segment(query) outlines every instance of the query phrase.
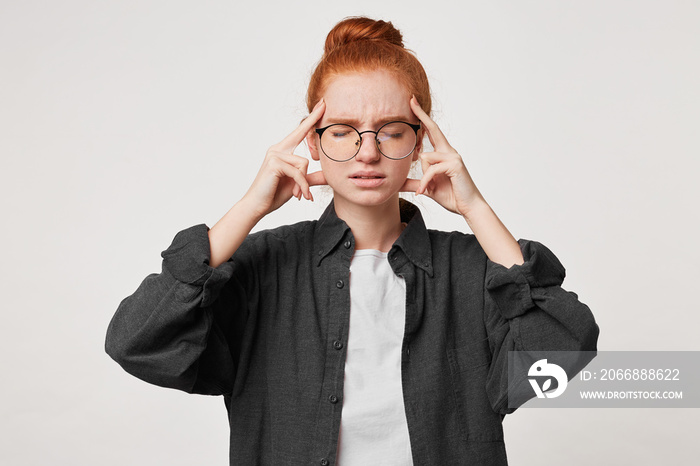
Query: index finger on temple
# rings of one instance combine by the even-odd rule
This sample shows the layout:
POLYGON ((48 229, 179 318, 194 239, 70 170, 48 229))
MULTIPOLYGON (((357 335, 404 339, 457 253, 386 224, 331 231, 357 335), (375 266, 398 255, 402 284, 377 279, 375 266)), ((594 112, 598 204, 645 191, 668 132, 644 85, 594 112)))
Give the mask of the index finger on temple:
POLYGON ((410 101, 411 109, 423 124, 423 126, 427 133, 431 143, 436 150, 445 150, 450 146, 446 138, 438 126, 422 108, 415 97, 413 95, 410 101))
POLYGON ((301 122, 299 126, 282 141, 282 145, 291 149, 289 150, 294 150, 304 139, 307 134, 320 119, 325 111, 325 103, 322 98, 315 106, 310 114, 301 122))

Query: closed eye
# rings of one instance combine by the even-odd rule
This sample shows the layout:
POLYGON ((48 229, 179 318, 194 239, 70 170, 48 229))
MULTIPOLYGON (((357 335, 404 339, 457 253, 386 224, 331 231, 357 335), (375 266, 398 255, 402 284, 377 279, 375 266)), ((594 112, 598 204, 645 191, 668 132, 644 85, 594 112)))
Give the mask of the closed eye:
POLYGON ((384 141, 390 139, 399 139, 401 138, 406 134, 402 132, 398 132, 392 133, 383 132, 379 134, 378 138, 380 141, 384 141))

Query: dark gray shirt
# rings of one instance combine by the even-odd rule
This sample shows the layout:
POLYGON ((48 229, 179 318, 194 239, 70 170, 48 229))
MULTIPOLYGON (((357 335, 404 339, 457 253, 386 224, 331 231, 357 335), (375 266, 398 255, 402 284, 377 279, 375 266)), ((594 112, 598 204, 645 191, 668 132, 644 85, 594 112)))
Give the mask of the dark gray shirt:
MULTIPOLYGON (((350 311, 349 268, 355 245, 351 229, 336 215, 333 201, 319 219, 249 234, 232 258, 216 268, 209 267, 210 247, 205 223, 181 230, 163 253, 162 273, 148 275, 135 292, 121 302, 107 332, 106 351, 129 373, 153 384, 199 394, 223 395, 230 422, 230 461, 232 465, 335 465, 343 400, 344 368, 350 311)), ((518 240, 526 263, 506 268, 489 260, 473 234, 427 230, 418 207, 401 199, 401 219, 408 224, 387 255, 394 272, 406 281, 406 317, 401 366, 403 394, 414 465, 507 465, 502 426, 503 416, 515 410, 508 407, 507 354, 509 350, 596 351, 598 327, 588 307, 579 301, 576 294, 561 289, 566 270, 550 250, 535 241, 518 240)))

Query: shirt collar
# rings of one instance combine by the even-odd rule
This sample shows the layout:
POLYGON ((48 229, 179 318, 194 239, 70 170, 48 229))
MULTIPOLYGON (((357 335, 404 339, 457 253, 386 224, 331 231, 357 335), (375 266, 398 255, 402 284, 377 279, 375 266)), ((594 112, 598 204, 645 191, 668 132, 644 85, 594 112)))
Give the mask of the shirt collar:
MULTIPOLYGON (((390 254, 396 249, 401 249, 408 259, 416 266, 424 270, 429 276, 433 277, 432 254, 430 238, 420 211, 416 205, 400 197, 399 201, 401 221, 408 224, 392 247, 390 254)), ((352 236, 352 232, 344 220, 340 219, 336 214, 333 199, 319 219, 315 227, 314 246, 316 253, 316 265, 318 266, 325 257, 338 246, 343 239, 350 240, 352 236)))

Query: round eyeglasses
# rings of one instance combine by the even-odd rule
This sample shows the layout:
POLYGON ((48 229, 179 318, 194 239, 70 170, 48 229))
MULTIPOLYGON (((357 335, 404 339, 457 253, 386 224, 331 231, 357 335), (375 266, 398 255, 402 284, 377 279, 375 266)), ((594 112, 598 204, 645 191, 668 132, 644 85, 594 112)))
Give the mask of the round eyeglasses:
POLYGON ((332 124, 323 128, 319 128, 315 130, 319 134, 321 148, 324 154, 333 161, 342 162, 348 161, 355 157, 360 150, 362 142, 362 135, 366 133, 374 133, 377 148, 382 155, 390 159, 397 160, 404 159, 413 153, 417 144, 417 133, 420 128, 420 124, 412 124, 400 121, 393 121, 383 125, 376 131, 366 131, 360 132, 352 126, 345 124, 332 124))

